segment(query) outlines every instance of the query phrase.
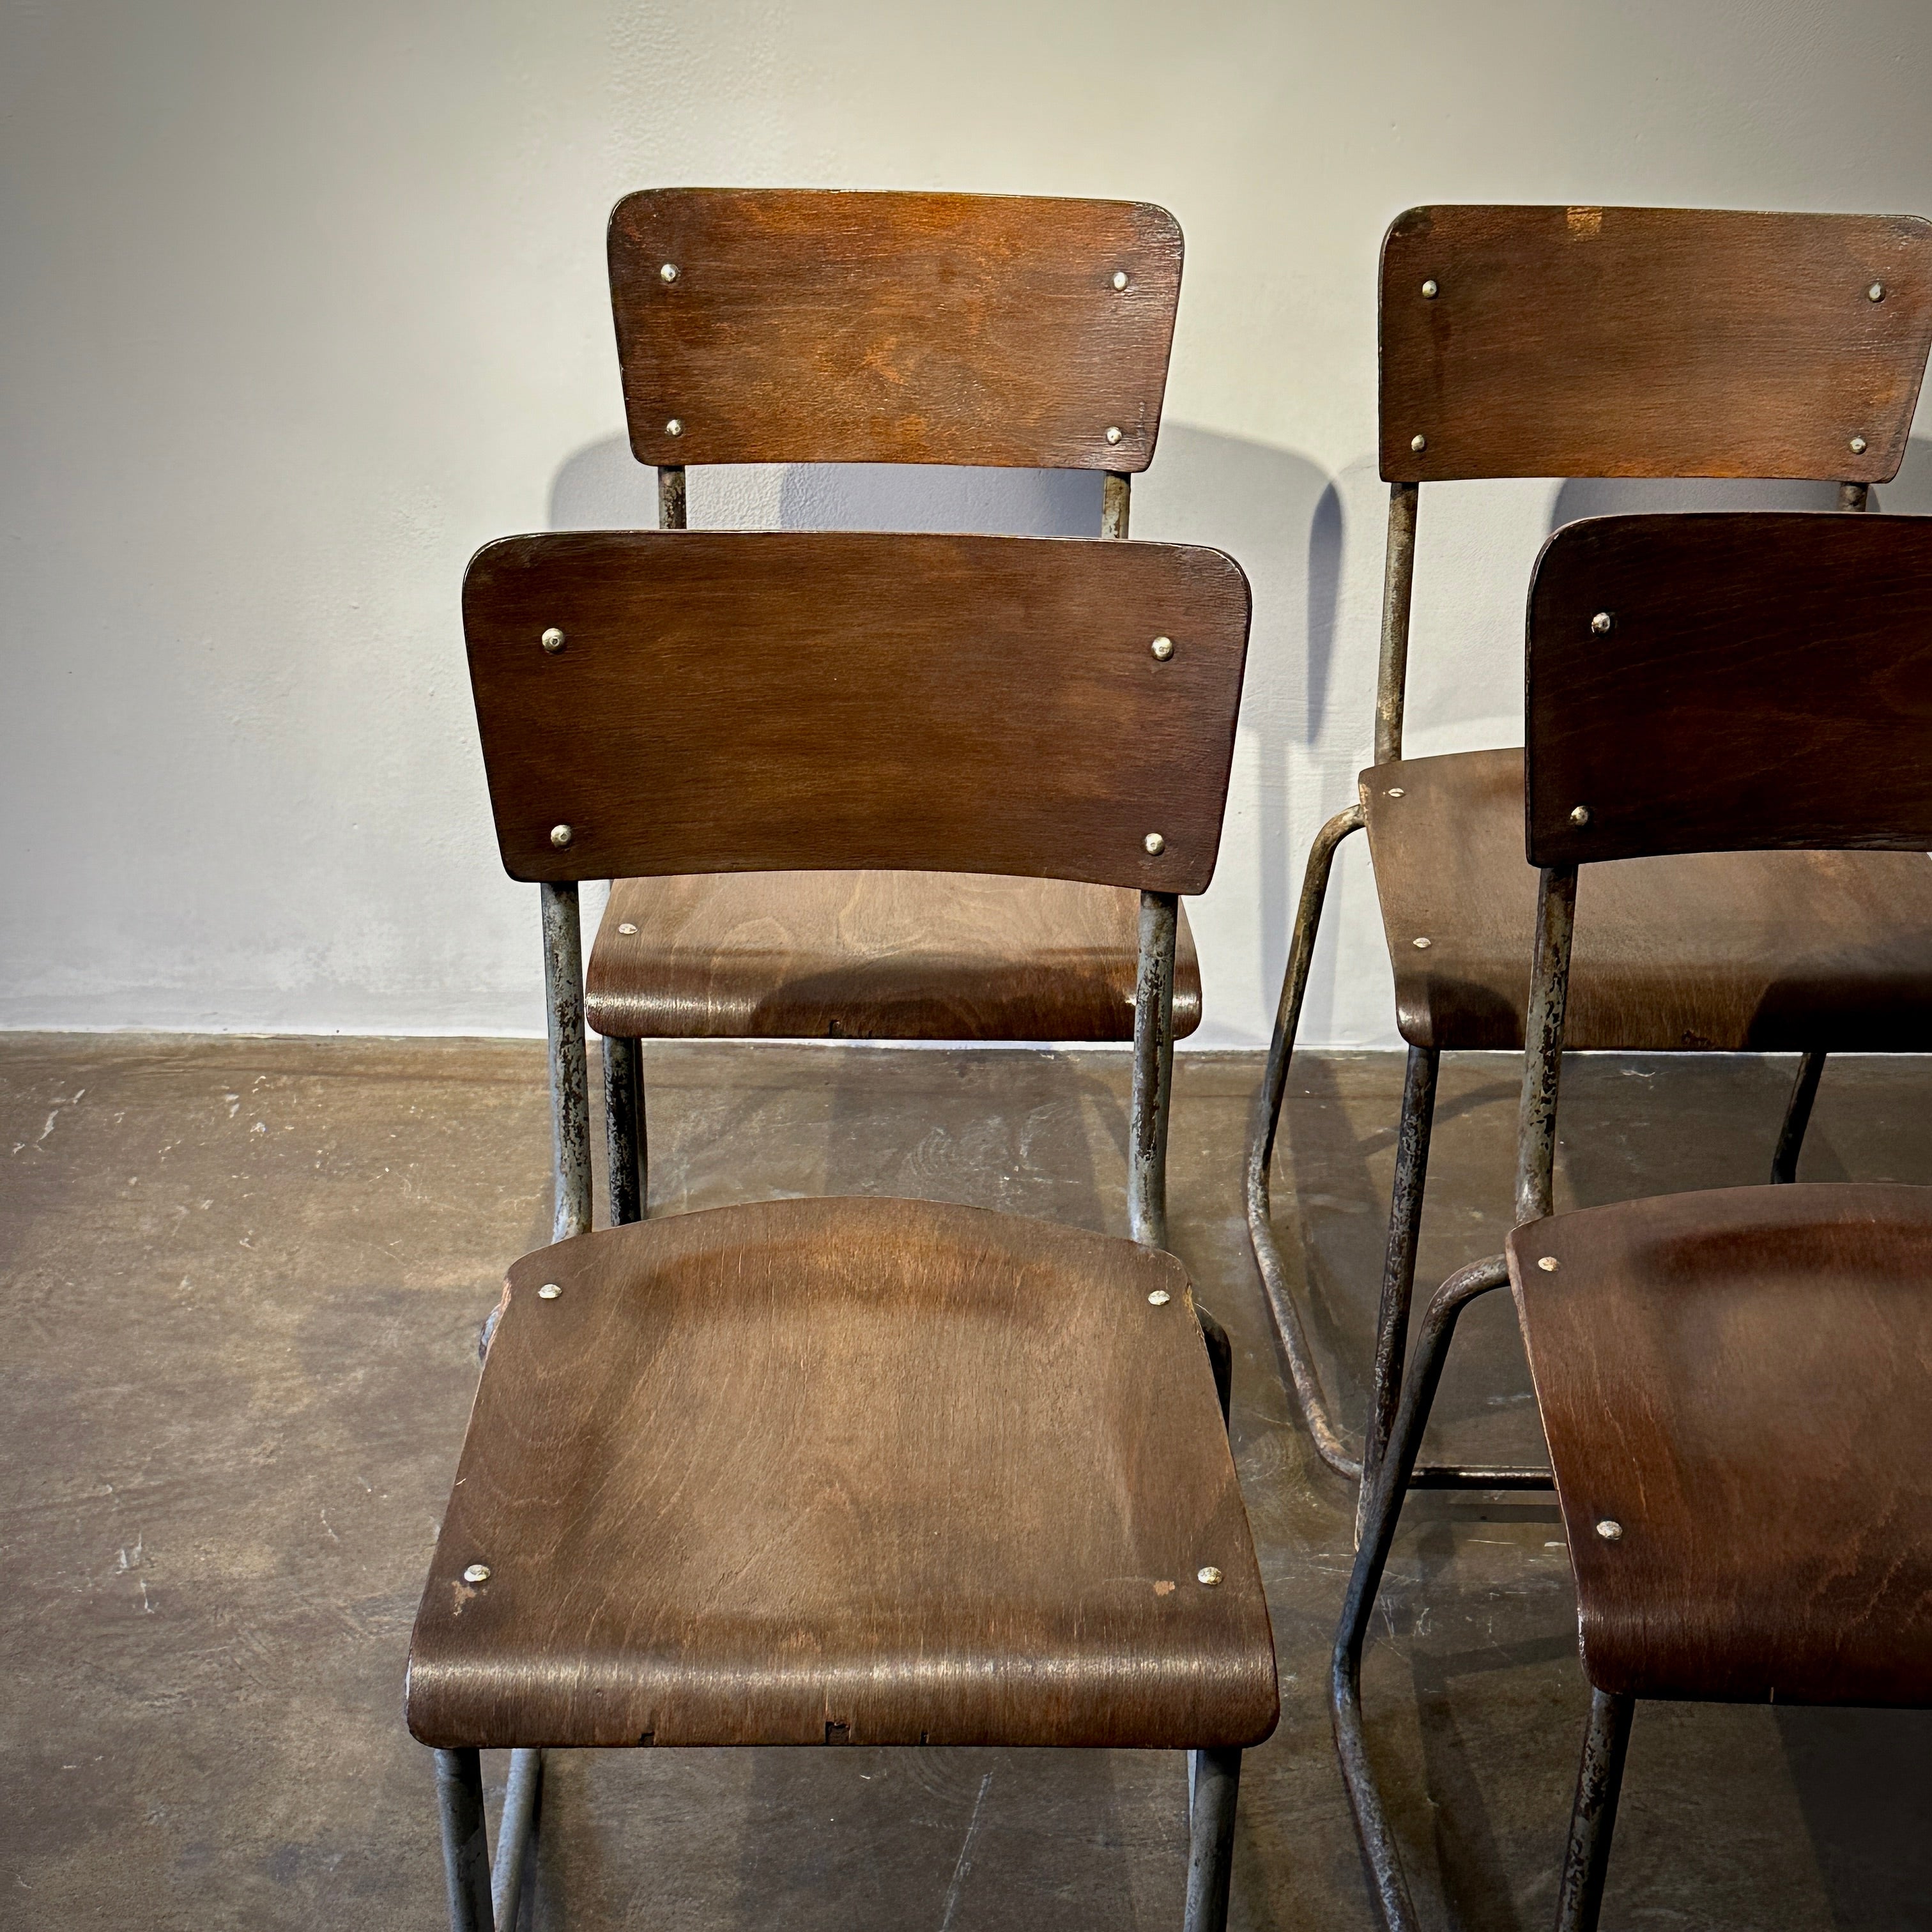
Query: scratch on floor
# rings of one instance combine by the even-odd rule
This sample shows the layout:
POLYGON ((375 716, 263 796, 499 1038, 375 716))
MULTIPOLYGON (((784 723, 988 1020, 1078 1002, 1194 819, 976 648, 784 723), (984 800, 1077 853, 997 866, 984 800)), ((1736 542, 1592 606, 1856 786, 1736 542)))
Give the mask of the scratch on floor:
POLYGON ((984 1804, 994 1774, 990 1771, 983 1775, 944 1904, 938 1932, 951 1932, 962 1894, 964 1882, 971 1869, 971 1851, 980 1826, 984 1804))

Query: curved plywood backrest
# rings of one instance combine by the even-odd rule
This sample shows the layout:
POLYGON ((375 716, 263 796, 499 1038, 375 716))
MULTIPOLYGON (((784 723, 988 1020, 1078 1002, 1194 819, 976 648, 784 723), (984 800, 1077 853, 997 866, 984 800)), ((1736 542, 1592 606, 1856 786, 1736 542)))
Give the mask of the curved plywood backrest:
POLYGON ((1392 224, 1383 244, 1380 307, 1382 475, 1390 482, 1512 476, 1722 476, 1881 482, 1895 474, 1902 458, 1932 335, 1932 224, 1922 218, 1616 208, 1444 206, 1411 209, 1392 224))
POLYGON ((1159 426, 1182 265, 1181 235, 1172 216, 1150 204, 943 194, 664 188, 628 195, 613 211, 608 234, 610 274, 632 447, 639 461, 663 466, 716 463, 884 461, 1142 471, 1151 460, 1159 426))
POLYGON ((1777 848, 1932 850, 1932 518, 1758 512, 1607 517, 1566 526, 1547 542, 1532 583, 1528 628, 1526 777, 1528 860, 1540 867, 1670 853, 1777 848))
POLYGON ((1247 581, 1232 559, 1204 548, 1117 541, 812 532, 622 532, 529 536, 494 542, 473 559, 464 584, 464 620, 482 742, 504 865, 514 878, 544 880, 722 872, 840 868, 956 871, 1070 878, 1167 892, 1199 892, 1213 874, 1229 774, 1250 615, 1247 581))

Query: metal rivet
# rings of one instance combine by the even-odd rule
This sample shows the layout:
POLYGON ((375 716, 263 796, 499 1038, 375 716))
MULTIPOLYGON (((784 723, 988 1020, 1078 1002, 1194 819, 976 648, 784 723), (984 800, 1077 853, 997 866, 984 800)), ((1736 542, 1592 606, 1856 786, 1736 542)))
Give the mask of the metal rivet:
POLYGON ((488 1582, 492 1573, 489 1566, 482 1563, 473 1563, 466 1568, 462 1574, 464 1582, 472 1585, 478 1585, 488 1582))
POLYGON ((1868 446, 1866 440, 1862 436, 1855 436, 1850 439, 1849 446, 1852 454, 1859 454, 1864 453, 1868 446))
POLYGON ((1150 646, 1152 656, 1158 661, 1166 662, 1172 657, 1174 649, 1174 642, 1169 636, 1162 635, 1154 638, 1150 646))
POLYGON ((1594 1526, 1596 1534, 1604 1540, 1612 1541, 1620 1540, 1623 1534, 1623 1528, 1620 1522, 1612 1519, 1600 1520, 1594 1526))
POLYGON ((1390 788, 1388 790, 1385 795, 1391 798, 1400 799, 1406 794, 1402 788, 1390 788))
POLYGON ((1552 1256, 1546 1256, 1538 1258, 1537 1264, 1539 1269, 1547 1273, 1553 1273, 1558 1271, 1559 1266, 1557 1258, 1552 1256))
POLYGON ((1868 300, 1874 303, 1882 302, 1886 292, 1882 283, 1874 282, 1868 289, 1866 292, 1868 300))
POLYGON ((1122 440, 1122 432, 1118 426, 1110 426, 1106 430, 1105 440, 1110 445, 1117 445, 1122 440))
POLYGON ((574 834, 572 828, 568 824, 560 824, 552 828, 550 836, 550 842, 554 847, 560 849, 568 846, 572 842, 574 834))
POLYGON ((665 426, 666 434, 673 437, 681 436, 683 427, 680 418, 674 417, 668 421, 665 426))
POLYGON ((1163 1288, 1157 1288, 1150 1292, 1147 1298, 1150 1304, 1157 1307, 1168 1305, 1172 1298, 1169 1292, 1163 1288))
POLYGON ((1570 823, 1580 827, 1589 824, 1592 815, 1586 806, 1579 805, 1573 808, 1569 814, 1570 823))
POLYGON ((1611 614, 1606 611, 1598 611, 1590 620, 1590 627, 1593 633, 1600 635, 1609 632, 1612 628, 1613 620, 1611 614))
POLYGON ((1222 1580, 1222 1573, 1220 1568, 1212 1565, 1204 1565, 1197 1570, 1197 1580, 1199 1584, 1210 1588, 1219 1586, 1222 1580))
POLYGON ((558 1298, 562 1292, 560 1286, 554 1282, 546 1282, 540 1286, 537 1292, 539 1299, 552 1300, 558 1298))
POLYGON ((1159 856, 1165 850, 1165 842, 1163 836, 1156 832, 1147 834, 1143 842, 1144 850, 1150 856, 1159 856))
POLYGON ((1123 290, 1127 286, 1128 276, 1124 270, 1116 270, 1112 278, 1112 286, 1116 291, 1123 290))
POLYGON ((543 648, 547 652, 555 654, 563 649, 566 642, 565 634, 556 626, 545 628, 542 634, 541 641, 543 648))
POLYGON ((1420 453, 1426 448, 1426 437, 1421 434, 1418 434, 1412 438, 1410 447, 1412 452, 1420 453))
POLYGON ((624 936, 635 936, 640 929, 634 922, 620 922, 616 928, 619 934, 624 936))
POLYGON ((1428 937, 1418 937, 1413 939, 1412 944, 1416 950, 1426 950, 1430 948, 1432 942, 1428 937))
POLYGON ((659 272, 662 280, 668 284, 675 282, 679 275, 679 269, 674 263, 667 262, 661 266, 659 272))
POLYGON ((1424 280, 1421 286, 1421 292, 1425 298, 1433 298, 1438 294, 1438 285, 1433 278, 1424 280))

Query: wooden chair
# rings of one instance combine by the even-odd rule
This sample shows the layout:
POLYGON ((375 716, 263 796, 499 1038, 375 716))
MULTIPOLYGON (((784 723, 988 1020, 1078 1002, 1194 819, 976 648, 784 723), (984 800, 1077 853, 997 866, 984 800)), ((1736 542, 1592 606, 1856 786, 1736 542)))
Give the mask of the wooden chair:
MULTIPOLYGON (((610 274, 632 448, 658 471, 661 526, 685 527, 686 466, 693 464, 890 462, 1101 470, 1103 534, 1127 536, 1130 478, 1153 458, 1178 296, 1183 245, 1172 216, 1148 204, 937 194, 661 189, 620 201, 609 224, 610 274)), ((800 1037, 1100 1041, 1131 1036, 1138 914, 1134 894, 1105 884, 951 872, 790 871, 616 880, 587 968, 589 1024, 603 1037, 613 1222, 640 1219, 648 1208, 648 1160, 639 1043, 643 1038, 800 1037)), ((1198 1024, 1201 982, 1193 943, 1184 918, 1176 946, 1175 1031, 1198 1024)), ((1060 757, 1090 755, 1082 741, 1058 747, 1060 757)))
MULTIPOLYGON (((1358 802, 1328 821, 1313 842, 1248 1154, 1246 1212, 1287 1381, 1323 1459, 1367 1490, 1394 1415, 1402 1375, 1439 1056, 1444 1049, 1520 1048, 1537 884, 1520 843, 1521 752, 1511 749, 1405 760, 1402 730, 1416 516, 1422 482, 1517 476, 1837 479, 1841 508, 1857 510, 1901 463, 1932 334, 1932 223, 1916 218, 1623 208, 1447 206, 1409 210, 1387 232, 1380 279, 1380 467, 1391 489, 1373 766, 1360 774, 1358 802), (1271 1222, 1268 1168, 1330 866, 1341 841, 1366 828, 1393 969, 1399 1026, 1408 1049, 1365 1443, 1356 1454, 1322 1384, 1271 1222)), ((1774 1178, 1790 1180, 1827 1051, 1923 1051, 1932 1046, 1932 868, 1920 856, 1777 851, 1676 854, 1606 868, 1579 928, 1570 1044, 1619 1051, 1800 1051, 1804 1054, 1774 1160, 1774 1178)), ((1429 1466, 1413 1478, 1431 1486, 1547 1486, 1547 1471, 1429 1466)))
POLYGON ((1932 1449, 1923 1421, 1932 1390, 1932 1188, 1851 1184, 1738 1188, 1552 1214, 1556 1102, 1581 914, 1622 862, 1701 853, 1883 854, 1922 868, 1932 844, 1932 519, 1735 513, 1592 519, 1558 532, 1538 563, 1529 603, 1526 780, 1528 859, 1540 874, 1521 1104, 1515 1226, 1507 1253, 1452 1276, 1426 1309, 1386 1459, 1373 1484, 1335 1652, 1332 1690, 1338 1748, 1386 1926, 1406 1929, 1414 1913, 1365 1749, 1358 1686, 1363 1642, 1448 1346, 1462 1309, 1506 1280, 1514 1286, 1571 1555, 1592 1707, 1557 1912, 1559 1932, 1596 1926, 1633 1704, 1637 1697, 1922 1706, 1932 1702, 1932 1449))
POLYGON ((1273 1730, 1278 1704, 1268 1615, 1225 1432, 1228 1350, 1165 1244, 1165 1156, 1178 894, 1203 890, 1214 866, 1233 748, 1250 604, 1239 567, 1208 549, 1081 540, 791 533, 619 532, 516 538, 488 547, 470 567, 464 611, 484 760, 506 869, 543 885, 560 1144, 582 1147, 588 1129, 580 965, 568 916, 579 880, 851 868, 1070 878, 1133 896, 1138 926, 1129 1184, 1134 1242, 934 1202, 873 1199, 773 1201, 578 1234, 511 1269, 412 1640, 406 1700, 411 1731, 437 1751, 453 1926, 492 1924, 478 1748, 514 1751, 493 1910, 512 1922, 544 1747, 865 1743, 1159 1748, 1194 1752, 1188 1927, 1222 1925, 1241 1750, 1273 1730))

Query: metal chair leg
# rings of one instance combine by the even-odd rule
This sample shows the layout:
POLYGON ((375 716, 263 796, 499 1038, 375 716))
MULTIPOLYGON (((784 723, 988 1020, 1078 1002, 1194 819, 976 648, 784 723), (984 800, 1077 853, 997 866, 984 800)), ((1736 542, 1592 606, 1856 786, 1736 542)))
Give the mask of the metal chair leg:
POLYGON ((1384 1456, 1369 1492, 1361 1535, 1335 1641, 1331 1666, 1331 1710, 1337 1749, 1358 1832, 1371 1869, 1378 1912, 1387 1932, 1414 1932, 1414 1911, 1367 1754, 1360 1707, 1360 1681, 1363 1649, 1380 1583, 1451 1338, 1461 1312, 1470 1302, 1508 1282, 1507 1262, 1498 1256, 1463 1269, 1444 1282, 1426 1306, 1384 1456))
POLYGON ((646 1218, 648 1163, 641 1068, 641 1042, 636 1040, 605 1037, 602 1042, 607 1134, 607 1170, 611 1226, 626 1225, 646 1218))
POLYGON ((491 1878, 492 1904, 496 1924, 506 1932, 513 1932, 517 1924, 530 1850, 533 1844, 541 1801, 544 1754, 542 1748, 518 1748, 512 1751, 510 1768, 491 1878))
POLYGON ((1631 1697, 1594 1689, 1580 1768, 1570 1829, 1560 1880, 1556 1922, 1557 1932, 1597 1932, 1634 1703, 1631 1697))
POLYGON ((1184 1932, 1226 1932, 1231 1876, 1233 1844, 1242 1755, 1240 1748, 1206 1750, 1190 1754, 1192 1780, 1190 1856, 1184 1932))
POLYGON ((1798 1159, 1827 1056, 1822 1050, 1804 1053, 1790 1094, 1772 1166, 1771 1180, 1773 1184, 1795 1183, 1798 1159))
POLYGON ((1251 1241, 1262 1277, 1282 1366, 1300 1414, 1324 1462, 1351 1480, 1360 1477, 1362 1464, 1350 1452, 1334 1424, 1331 1406, 1316 1370, 1272 1227, 1269 1172, 1291 1060, 1334 854, 1343 838, 1366 825, 1365 810, 1359 802, 1334 817, 1322 828, 1310 850, 1262 1086, 1256 1097, 1247 1151, 1246 1209, 1251 1241))
POLYGON ((436 1750, 435 1755, 451 1932, 495 1932, 479 1753, 474 1748, 436 1750))

